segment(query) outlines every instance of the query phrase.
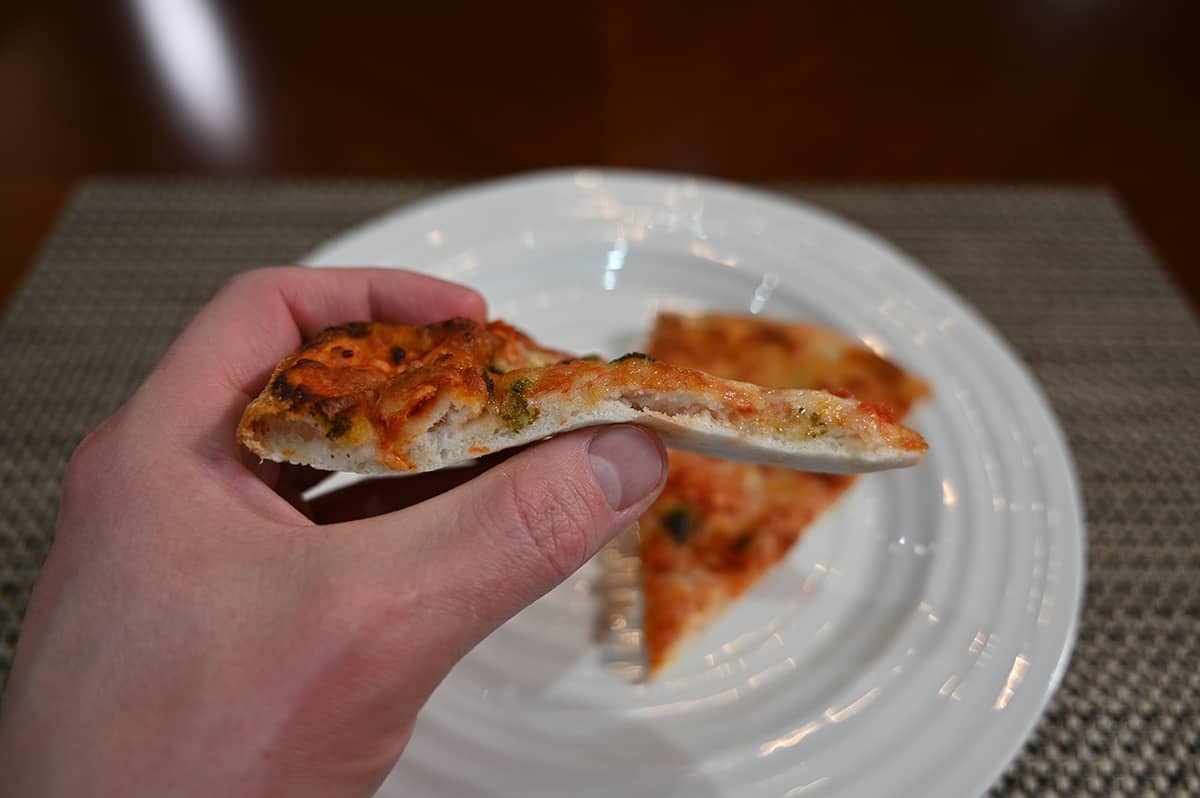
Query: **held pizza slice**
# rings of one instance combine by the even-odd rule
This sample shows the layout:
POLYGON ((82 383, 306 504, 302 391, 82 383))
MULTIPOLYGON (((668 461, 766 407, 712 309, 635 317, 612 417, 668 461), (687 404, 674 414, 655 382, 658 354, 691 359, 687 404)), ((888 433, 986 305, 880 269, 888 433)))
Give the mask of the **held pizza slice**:
POLYGON ((361 473, 422 472, 453 465, 492 451, 523 445, 557 433, 594 424, 632 422, 659 432, 668 446, 743 460, 825 471, 868 471, 914 464, 924 455, 926 444, 918 434, 898 423, 886 407, 820 391, 777 390, 724 379, 634 353, 611 361, 573 358, 566 353, 544 348, 503 321, 481 325, 463 318, 423 327, 377 323, 354 323, 327 330, 278 365, 261 394, 248 405, 237 431, 240 442, 262 458, 361 473))
MULTIPOLYGON (((848 490, 854 477, 844 474, 813 473, 717 459, 672 449, 667 483, 661 496, 640 520, 640 545, 644 604, 643 637, 649 674, 658 673, 727 606, 785 556, 806 527, 848 490)), ((809 325, 783 324, 755 318, 712 315, 689 317, 666 314, 659 317, 648 352, 675 365, 701 369, 725 378, 753 381, 768 386, 846 391, 863 400, 885 406, 901 416, 930 391, 922 381, 837 332, 809 325)))

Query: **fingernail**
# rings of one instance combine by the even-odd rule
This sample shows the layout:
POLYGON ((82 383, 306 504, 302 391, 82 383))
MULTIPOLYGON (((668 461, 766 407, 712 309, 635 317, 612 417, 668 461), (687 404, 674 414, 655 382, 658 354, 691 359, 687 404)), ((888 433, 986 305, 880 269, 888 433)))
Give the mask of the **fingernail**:
POLYGON ((635 426, 618 426, 604 429, 593 438, 588 449, 589 466, 611 509, 619 511, 635 504, 657 487, 662 477, 664 466, 662 450, 651 433, 635 426))

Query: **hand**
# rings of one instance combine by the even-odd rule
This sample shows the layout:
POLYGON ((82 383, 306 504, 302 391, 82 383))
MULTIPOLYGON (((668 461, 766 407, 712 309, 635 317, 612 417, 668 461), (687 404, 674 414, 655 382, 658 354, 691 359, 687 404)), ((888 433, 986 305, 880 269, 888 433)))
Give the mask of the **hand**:
MULTIPOLYGON (((655 436, 633 427, 594 428, 558 437, 516 454, 459 487, 398 512, 319 526, 293 503, 304 469, 247 464, 233 437, 237 419, 277 362, 322 327, 360 318, 425 323, 453 316, 484 319, 484 301, 470 290, 415 274, 386 270, 321 270, 280 268, 247 273, 234 279, 191 323, 136 394, 82 443, 68 466, 56 539, 30 602, 0 722, 0 772, 13 795, 369 795, 385 777, 408 741, 418 709, 456 661, 499 625, 558 583, 640 515, 661 488, 665 473, 664 451, 655 436)), ((396 505, 395 480, 356 494, 363 507, 396 505)))

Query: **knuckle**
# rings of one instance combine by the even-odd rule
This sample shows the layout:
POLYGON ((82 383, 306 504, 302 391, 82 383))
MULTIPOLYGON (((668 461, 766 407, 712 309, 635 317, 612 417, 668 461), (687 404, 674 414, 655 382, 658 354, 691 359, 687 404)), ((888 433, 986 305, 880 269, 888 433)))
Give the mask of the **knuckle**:
POLYGON ((294 271, 297 267, 277 266, 271 266, 252 269, 240 272, 232 276, 225 284, 223 291, 232 293, 255 292, 267 289, 285 279, 290 272, 294 271))
POLYGON ((520 533, 557 581, 563 580, 581 566, 592 552, 596 538, 596 514, 586 492, 569 479, 547 482, 517 473, 509 483, 509 504, 520 533))
POLYGON ((84 437, 68 460, 63 474, 57 537, 70 539, 83 528, 98 528, 104 525, 94 522, 103 517, 110 502, 110 497, 120 492, 123 469, 114 466, 115 454, 110 419, 84 437))
POLYGON ((63 495, 70 495, 91 484, 105 473, 105 469, 101 467, 102 452, 97 451, 103 449, 104 425, 88 433, 78 445, 67 462, 63 479, 63 495))
POLYGON ((261 283, 264 279, 264 269, 253 269, 235 274, 228 279, 222 287, 221 294, 237 293, 253 289, 261 283))

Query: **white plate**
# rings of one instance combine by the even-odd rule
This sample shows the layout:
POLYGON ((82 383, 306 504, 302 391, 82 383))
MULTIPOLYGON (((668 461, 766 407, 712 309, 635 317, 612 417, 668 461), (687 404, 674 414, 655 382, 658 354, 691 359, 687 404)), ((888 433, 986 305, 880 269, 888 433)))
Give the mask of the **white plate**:
POLYGON ((788 558, 657 681, 639 684, 614 665, 611 649, 594 642, 602 567, 596 562, 503 627, 461 662, 421 714, 414 739, 380 794, 391 796, 798 796, 963 796, 984 792, 1019 748, 1058 682, 1069 654, 1082 593, 1084 535, 1076 482, 1063 438, 1038 387, 999 337, 972 309, 900 252, 873 236, 822 212, 773 195, 723 183, 664 175, 587 171, 534 174, 461 190, 398 211, 335 240, 310 256, 313 265, 376 264, 403 266, 468 283, 485 293, 494 315, 514 321, 548 344, 616 355, 639 347, 657 310, 719 309, 822 322, 843 330, 928 379, 936 394, 909 419, 931 443, 927 460, 915 469, 867 477, 806 535, 788 558))

